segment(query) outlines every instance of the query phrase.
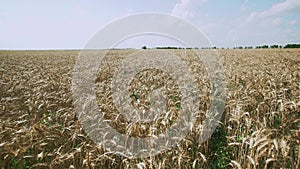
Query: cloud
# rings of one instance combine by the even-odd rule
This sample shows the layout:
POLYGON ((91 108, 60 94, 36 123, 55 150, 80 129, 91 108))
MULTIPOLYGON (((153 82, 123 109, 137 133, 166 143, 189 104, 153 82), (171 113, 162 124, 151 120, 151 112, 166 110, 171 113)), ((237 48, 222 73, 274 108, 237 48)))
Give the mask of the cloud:
POLYGON ((300 9, 300 1, 298 0, 288 0, 284 1, 284 2, 273 5, 271 9, 265 12, 265 14, 274 15, 285 13, 292 13, 296 12, 298 13, 300 9))
POLYGON ((208 0, 181 0, 179 3, 175 4, 175 5, 172 10, 171 15, 174 15, 185 19, 192 18, 194 15, 195 14, 194 9, 196 6, 200 6, 203 3, 207 1, 208 0))
POLYGON ((248 22, 251 22, 267 18, 280 16, 293 13, 298 13, 300 9, 300 1, 298 0, 286 0, 286 1, 279 3, 273 5, 270 9, 260 12, 252 12, 248 18, 247 19, 248 22))
POLYGON ((247 6, 248 0, 245 0, 241 7, 242 12, 243 11, 247 11, 248 7, 247 6))
POLYGON ((126 12, 131 13, 135 11, 131 8, 127 8, 129 9, 126 9, 126 12))
POLYGON ((300 8, 300 0, 286 0, 279 3, 274 4, 269 8, 259 12, 255 11, 252 12, 242 20, 237 22, 236 26, 230 29, 225 37, 225 42, 235 45, 248 45, 271 44, 284 44, 292 42, 298 42, 300 36, 299 27, 297 27, 297 20, 292 20, 288 18, 299 14, 300 8))
POLYGON ((292 20, 287 23, 290 25, 294 25, 298 22, 296 20, 292 20))

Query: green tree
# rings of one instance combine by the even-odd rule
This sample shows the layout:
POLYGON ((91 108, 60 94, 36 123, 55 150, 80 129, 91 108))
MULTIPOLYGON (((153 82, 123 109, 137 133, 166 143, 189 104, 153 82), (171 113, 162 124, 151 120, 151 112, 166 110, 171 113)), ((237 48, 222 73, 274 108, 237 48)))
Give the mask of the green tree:
POLYGON ((288 45, 284 46, 284 48, 300 48, 300 44, 286 44, 288 45))

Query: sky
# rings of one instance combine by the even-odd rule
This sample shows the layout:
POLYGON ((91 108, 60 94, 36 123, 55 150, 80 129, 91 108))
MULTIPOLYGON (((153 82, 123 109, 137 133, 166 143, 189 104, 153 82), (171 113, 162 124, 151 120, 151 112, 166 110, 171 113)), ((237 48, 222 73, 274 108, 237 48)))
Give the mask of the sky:
MULTIPOLYGON (((232 0, 228 1, 222 0, 150 0, 152 1, 140 0, 66 0, 62 1, 52 0, 43 0, 45 1, 34 0, 18 1, 14 0, 6 1, 4 0, 0 2, 0 49, 82 49, 89 39, 99 30, 112 22, 130 15, 148 12, 152 12, 168 14, 181 18, 192 24, 205 34, 213 46, 224 47, 270 45, 275 44, 284 45, 290 43, 300 43, 300 0, 232 0)), ((123 42, 116 47, 127 48, 125 47, 139 48, 145 45, 150 47, 161 46, 173 46, 179 44, 173 40, 164 37, 144 35, 146 36, 134 37, 123 42)))

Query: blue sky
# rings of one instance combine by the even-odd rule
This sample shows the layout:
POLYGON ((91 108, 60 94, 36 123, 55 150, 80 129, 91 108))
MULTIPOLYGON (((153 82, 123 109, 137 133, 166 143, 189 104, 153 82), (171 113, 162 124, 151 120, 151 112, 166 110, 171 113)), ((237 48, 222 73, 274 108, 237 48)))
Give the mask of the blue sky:
MULTIPOLYGON (((253 46, 267 44, 275 44, 300 43, 300 0, 232 0, 228 1, 212 0, 170 0, 166 1, 156 0, 147 1, 135 0, 107 0, 103 1, 89 0, 42 1, 34 0, 20 1, 12 0, 10 1, 2 1, 0 5, 0 49, 81 49, 91 36, 104 26, 118 19, 134 14, 146 12, 156 12, 173 15, 184 19, 190 22, 202 31, 212 43, 213 46, 223 47, 244 46, 253 46)), ((163 37, 152 37, 146 36, 144 37, 132 38, 120 45, 122 47, 139 47, 145 45, 151 46, 176 45, 176 43, 167 40, 163 37)))

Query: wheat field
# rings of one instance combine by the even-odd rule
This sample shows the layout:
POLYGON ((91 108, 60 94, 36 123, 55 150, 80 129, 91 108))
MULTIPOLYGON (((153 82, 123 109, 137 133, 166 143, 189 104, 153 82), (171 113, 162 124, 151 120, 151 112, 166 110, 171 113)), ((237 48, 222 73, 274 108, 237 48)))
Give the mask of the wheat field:
MULTIPOLYGON (((73 72, 77 57, 80 52, 75 50, 63 51, 0 51, 0 168, 112 168, 244 168, 263 169, 276 168, 299 168, 300 162, 300 49, 221 49, 217 51, 222 59, 226 82, 226 92, 225 109, 216 129, 211 138, 203 143, 199 143, 199 132, 195 129, 175 146, 166 151, 152 156, 141 158, 129 158, 109 152, 96 145, 82 128, 82 122, 78 118, 74 109, 74 102, 71 91, 73 72)), ((181 94, 175 81, 169 78, 167 74, 159 70, 147 70, 137 75, 141 78, 132 79, 131 92, 132 105, 143 110, 148 110, 151 103, 148 98, 150 88, 166 86, 166 96, 173 96, 167 98, 166 104, 171 113, 169 115, 163 114, 165 118, 159 118, 154 122, 162 131, 171 126, 179 114, 181 94)), ((111 100, 110 89, 107 85, 111 80, 113 72, 119 63, 121 55, 128 55, 136 51, 130 49, 126 50, 113 50, 109 51, 100 66, 101 70, 96 79, 97 89, 96 93, 100 110, 106 113, 105 118, 112 119, 110 125, 122 133, 126 133, 134 137, 146 137, 150 128, 146 126, 143 130, 137 125, 133 125, 123 118, 116 118, 118 113, 111 100)), ((205 119, 205 115, 210 104, 210 87, 204 65, 195 59, 195 54, 189 50, 185 56, 182 49, 171 50, 180 57, 191 69, 199 87, 199 95, 201 102, 197 118, 199 123, 205 119)))

